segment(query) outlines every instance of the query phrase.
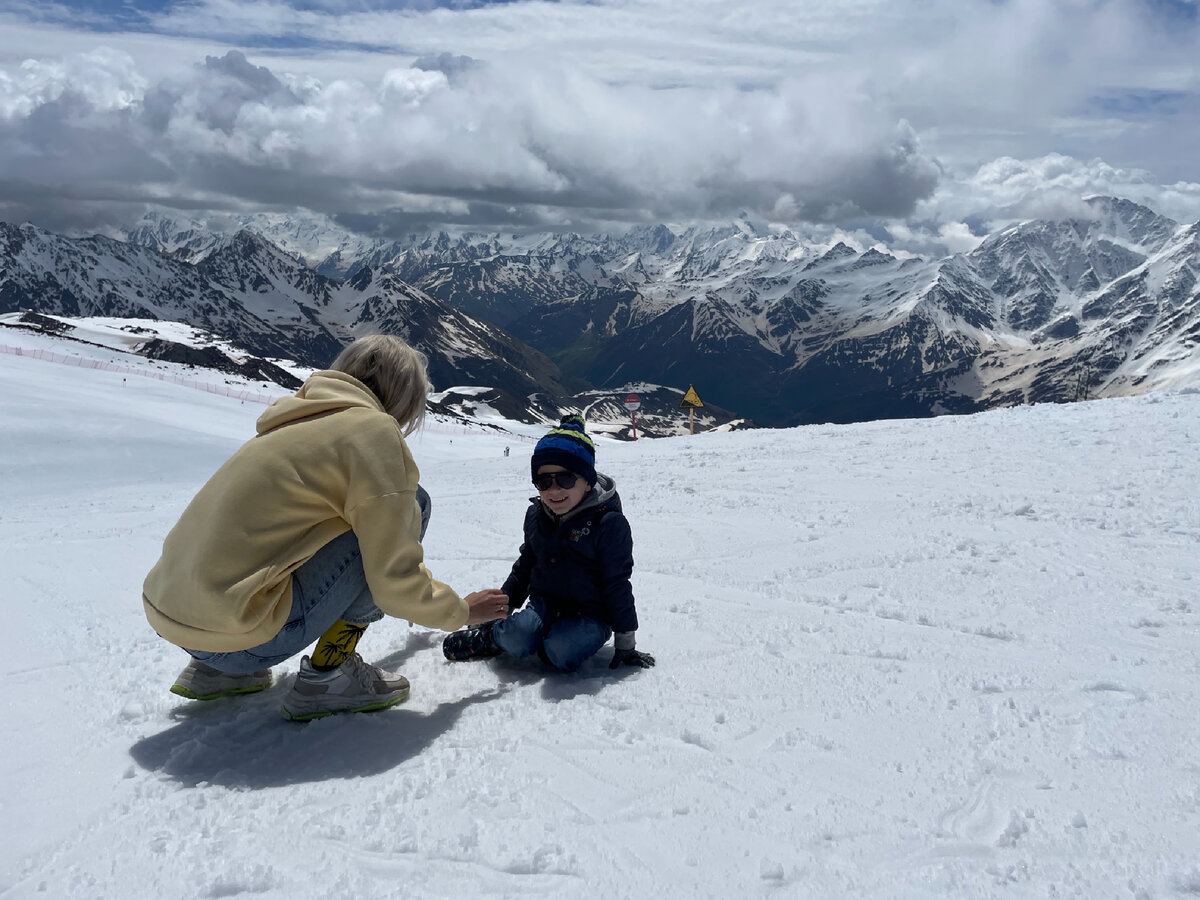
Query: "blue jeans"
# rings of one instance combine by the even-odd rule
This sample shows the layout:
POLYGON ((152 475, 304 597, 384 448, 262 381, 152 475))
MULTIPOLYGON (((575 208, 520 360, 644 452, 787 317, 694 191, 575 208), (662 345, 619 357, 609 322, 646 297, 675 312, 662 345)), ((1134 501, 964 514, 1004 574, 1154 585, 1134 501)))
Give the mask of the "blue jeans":
POLYGON ((612 633, 610 628, 596 620, 584 617, 566 618, 553 621, 542 598, 532 598, 526 606, 496 624, 493 630, 494 640, 501 649, 513 656, 522 658, 537 653, 552 666, 563 671, 573 671, 594 654, 607 642, 612 633))
MULTIPOLYGON (((248 650, 225 652, 187 651, 196 659, 216 669, 231 674, 245 674, 273 666, 301 652, 340 619, 353 624, 367 625, 382 618, 384 614, 375 604, 366 581, 358 540, 353 531, 348 531, 325 545, 292 574, 292 604, 288 619, 278 634, 270 640, 248 650)), ((416 498, 421 510, 421 536, 423 540, 431 512, 431 501, 427 492, 418 485, 416 498)))

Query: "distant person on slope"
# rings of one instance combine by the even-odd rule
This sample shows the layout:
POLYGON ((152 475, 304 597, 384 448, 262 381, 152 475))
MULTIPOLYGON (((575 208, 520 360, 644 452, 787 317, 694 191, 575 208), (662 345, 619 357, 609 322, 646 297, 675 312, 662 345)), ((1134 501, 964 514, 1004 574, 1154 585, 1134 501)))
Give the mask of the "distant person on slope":
POLYGON ((622 666, 651 667, 655 658, 634 648, 638 622, 630 579, 634 563, 631 530, 612 479, 595 471, 595 447, 580 416, 568 416, 537 443, 531 461, 531 475, 539 496, 532 499, 524 520, 524 540, 517 559, 502 589, 512 612, 507 618, 470 627, 447 636, 442 644, 446 658, 455 661, 494 657, 504 652, 519 658, 535 654, 559 671, 574 671, 613 637, 615 650, 609 668, 622 666))
POLYGON ((508 609, 506 596, 498 590, 477 591, 463 599, 424 568, 422 542, 431 506, 404 438, 422 423, 429 386, 424 356, 396 337, 376 335, 355 340, 326 370, 314 373, 295 395, 275 402, 257 421, 258 435, 239 448, 198 492, 164 542, 162 556, 144 581, 144 610, 155 631, 193 656, 170 690, 198 701, 262 690, 272 683, 269 669, 317 642, 311 657, 303 656, 295 683, 283 701, 283 715, 296 720, 385 708, 408 698, 408 680, 364 662, 355 649, 366 627, 386 614, 447 631, 496 618, 508 609))

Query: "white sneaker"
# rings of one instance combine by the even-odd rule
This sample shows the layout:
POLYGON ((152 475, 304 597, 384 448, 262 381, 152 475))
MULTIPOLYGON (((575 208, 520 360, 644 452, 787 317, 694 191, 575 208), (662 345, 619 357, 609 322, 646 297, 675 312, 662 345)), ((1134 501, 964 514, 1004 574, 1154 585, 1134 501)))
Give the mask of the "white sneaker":
POLYGON ((340 666, 328 671, 319 671, 313 668, 309 656, 303 656, 294 686, 283 701, 282 714, 291 720, 304 721, 344 712, 364 712, 383 709, 408 699, 410 686, 407 679, 364 662, 358 653, 353 653, 340 666))
POLYGON ((213 668, 193 658, 181 672, 170 689, 172 693, 189 699, 206 701, 225 696, 262 691, 271 685, 272 677, 269 668, 248 674, 228 674, 213 668))

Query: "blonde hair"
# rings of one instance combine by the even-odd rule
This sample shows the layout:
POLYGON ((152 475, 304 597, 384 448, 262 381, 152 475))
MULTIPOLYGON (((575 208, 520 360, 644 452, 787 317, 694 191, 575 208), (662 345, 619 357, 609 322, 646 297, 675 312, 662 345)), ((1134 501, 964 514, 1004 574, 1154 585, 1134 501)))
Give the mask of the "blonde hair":
POLYGON ((427 375, 427 357, 396 336, 377 334, 359 338, 342 350, 329 368, 352 376, 369 388, 380 401, 386 412, 398 421, 406 437, 422 425, 426 410, 426 396, 432 389, 427 375))

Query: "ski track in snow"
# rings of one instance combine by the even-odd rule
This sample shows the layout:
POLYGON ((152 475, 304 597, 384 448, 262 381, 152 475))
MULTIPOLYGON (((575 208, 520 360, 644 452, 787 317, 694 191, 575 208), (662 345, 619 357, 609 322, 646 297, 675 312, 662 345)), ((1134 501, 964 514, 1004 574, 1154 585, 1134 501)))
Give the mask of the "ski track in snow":
MULTIPOLYGON (((1197 723, 1200 559, 1200 394, 1190 393, 1007 410, 969 417, 732 433, 599 446, 599 468, 615 477, 634 531, 640 646, 659 658, 655 670, 609 673, 607 649, 575 676, 548 675, 537 662, 446 663, 439 634, 392 619, 371 628, 360 649, 374 662, 403 671, 415 685, 409 703, 381 713, 290 724, 277 713, 297 663, 278 667, 276 685, 262 694, 204 704, 184 702, 166 690, 186 657, 151 633, 140 610, 140 582, 190 495, 247 436, 262 408, 160 382, 0 356, 0 567, 8 576, 3 609, 16 634, 1 658, 5 720, 0 897, 604 897, 1183 897, 1200 895, 1200 727, 1197 723)), ((410 441, 435 505, 425 556, 434 572, 463 592, 500 583, 514 559, 529 489, 527 446, 503 457, 504 438, 423 434, 410 441)))

